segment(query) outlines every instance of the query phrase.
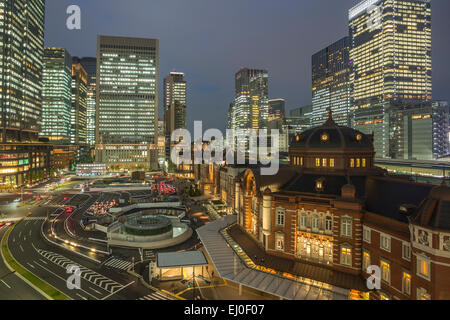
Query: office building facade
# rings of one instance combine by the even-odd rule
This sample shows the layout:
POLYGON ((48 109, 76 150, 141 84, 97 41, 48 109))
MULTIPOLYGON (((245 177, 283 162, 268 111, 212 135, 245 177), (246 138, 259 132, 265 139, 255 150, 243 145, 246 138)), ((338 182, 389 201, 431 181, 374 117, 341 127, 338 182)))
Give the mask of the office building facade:
POLYGON ((350 53, 350 62, 352 69, 350 79, 352 83, 352 126, 366 133, 374 132, 377 157, 389 157, 394 158, 398 156, 398 144, 397 137, 401 137, 402 128, 389 123, 391 110, 405 105, 420 104, 432 101, 431 13, 431 5, 429 0, 365 0, 349 10, 349 25, 351 46, 350 53))
POLYGON ((110 167, 124 168, 153 167, 157 166, 157 132, 158 110, 158 39, 131 38, 99 36, 97 47, 97 97, 96 120, 96 162, 106 164, 110 167))
POLYGON ((38 142, 38 137, 41 130, 43 74, 45 6, 45 0, 8 0, 0 2, 0 103, 2 114, 0 124, 0 189, 9 189, 27 184, 49 176, 52 165, 52 149, 50 145, 43 144, 38 142))
POLYGON ((86 145, 87 123, 87 73, 79 62, 72 65, 72 98, 71 121, 71 128, 70 132, 71 144, 82 145, 86 145))
POLYGON ((70 143, 71 126, 72 92, 72 64, 71 57, 67 50, 63 48, 47 47, 46 46, 44 56, 43 89, 43 99, 42 124, 40 136, 48 138, 51 143, 62 144, 66 144, 70 143))
POLYGON ((349 125, 350 95, 351 91, 350 78, 350 68, 349 59, 350 41, 349 37, 345 37, 325 48, 312 56, 312 100, 313 110, 312 125, 318 125, 322 123, 326 120, 329 108, 332 108, 336 123, 343 125, 349 125))
POLYGON ((170 136, 175 129, 185 129, 187 124, 186 119, 186 100, 187 84, 184 78, 184 73, 176 72, 171 72, 164 80, 164 115, 166 136, 170 136))
POLYGON ((269 100, 269 108, 268 121, 271 121, 277 119, 281 119, 285 118, 285 100, 283 99, 271 99, 273 100, 269 100))

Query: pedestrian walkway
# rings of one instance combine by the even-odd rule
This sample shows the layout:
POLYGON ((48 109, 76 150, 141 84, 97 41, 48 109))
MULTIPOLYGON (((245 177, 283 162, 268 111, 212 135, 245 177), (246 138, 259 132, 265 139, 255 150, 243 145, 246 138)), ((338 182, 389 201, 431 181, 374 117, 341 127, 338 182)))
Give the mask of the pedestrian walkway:
POLYGON ((104 266, 122 270, 127 270, 131 268, 132 264, 130 261, 123 260, 114 258, 109 258, 104 264, 104 266))
POLYGON ((157 292, 154 292, 154 293, 147 295, 136 300, 175 300, 174 298, 168 297, 157 292))
POLYGON ((52 252, 38 249, 38 253, 48 260, 67 270, 67 266, 74 265, 80 268, 80 277, 93 284, 99 287, 108 292, 112 293, 123 288, 123 285, 102 275, 95 272, 83 266, 81 266, 70 260, 62 256, 52 252))
POLYGON ((144 260, 156 260, 156 256, 154 252, 155 251, 149 250, 145 250, 144 253, 144 260))

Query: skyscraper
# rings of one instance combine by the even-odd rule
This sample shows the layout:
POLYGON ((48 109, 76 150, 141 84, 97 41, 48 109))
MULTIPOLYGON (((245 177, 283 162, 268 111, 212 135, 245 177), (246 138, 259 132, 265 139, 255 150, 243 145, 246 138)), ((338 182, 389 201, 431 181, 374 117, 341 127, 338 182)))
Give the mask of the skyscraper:
POLYGON ((170 136, 173 131, 182 128, 186 128, 186 95, 187 85, 184 77, 184 73, 176 72, 171 72, 164 80, 164 97, 165 127, 166 135, 170 136))
POLYGON ((81 58, 74 57, 74 62, 79 62, 83 67, 87 73, 88 77, 87 86, 87 124, 86 143, 90 146, 95 146, 95 124, 96 102, 96 75, 97 69, 96 65, 97 63, 97 59, 92 57, 87 57, 81 58))
POLYGON ((157 145, 158 97, 158 46, 159 40, 155 39, 132 38, 99 36, 97 47, 97 102, 96 125, 96 162, 105 163, 110 167, 132 168, 141 167, 157 167, 157 145))
POLYGON ((72 74, 72 64, 71 57, 67 50, 63 48, 46 47, 44 57, 43 88, 43 97, 42 128, 39 136, 48 138, 53 143, 57 143, 66 144, 70 143, 71 120, 72 74))
POLYGON ((329 108, 332 108, 333 113, 336 123, 347 126, 349 124, 348 117, 350 106, 350 73, 349 56, 350 44, 349 37, 345 37, 325 48, 312 56, 312 98, 313 110, 312 125, 315 126, 319 125, 326 121, 329 108))
POLYGON ((1 142, 25 142, 36 141, 40 130, 42 103, 44 40, 44 24, 45 0, 5 0, 0 2, 0 39, 2 43, 0 47, 0 72, 1 82, 0 103, 2 110, 2 125, 1 142))
POLYGON ((88 79, 87 73, 84 69, 80 63, 73 63, 72 68, 72 97, 71 120, 71 131, 70 129, 71 142, 72 144, 81 145, 86 145, 87 121, 87 83, 88 79))
POLYGON ((44 41, 45 0, 2 0, 0 5, 0 106, 2 113, 0 124, 1 131, 0 152, 0 189, 23 185, 49 176, 51 168, 51 146, 38 143, 38 135, 41 129, 43 73, 44 41))
POLYGON ((378 157, 390 157, 395 158, 404 153, 405 147, 398 138, 402 136, 403 129, 401 123, 396 122, 397 117, 390 117, 406 105, 421 104, 432 101, 431 18, 431 5, 429 0, 364 0, 349 11, 349 23, 351 46, 350 54, 352 91, 352 125, 357 129, 367 133, 374 132, 375 150, 378 157), (394 123, 389 122, 394 119, 394 123))
POLYGON ((260 70, 244 68, 237 72, 235 78, 235 97, 233 109, 233 123, 234 129, 258 129, 267 128, 269 111, 268 84, 268 72, 265 70, 260 70))
POLYGON ((269 106, 268 121, 276 120, 277 119, 281 119, 285 118, 285 100, 283 99, 271 99, 273 100, 269 100, 269 106))

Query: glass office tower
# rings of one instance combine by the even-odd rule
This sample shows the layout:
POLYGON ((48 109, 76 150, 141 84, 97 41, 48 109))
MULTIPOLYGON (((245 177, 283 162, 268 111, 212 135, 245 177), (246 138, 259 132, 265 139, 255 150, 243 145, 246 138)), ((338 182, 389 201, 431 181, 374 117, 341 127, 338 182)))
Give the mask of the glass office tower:
POLYGON ((71 111, 71 102, 72 90, 71 86, 72 78, 72 64, 71 57, 67 50, 63 48, 46 47, 44 55, 43 90, 43 98, 42 127, 40 136, 48 138, 53 143, 57 143, 66 144, 70 143, 71 111))
POLYGON ((129 38, 119 37, 99 36, 97 47, 97 102, 96 125, 96 162, 105 163, 110 167, 134 169, 132 168, 157 168, 157 144, 158 98, 158 39, 129 38))
POLYGON ((71 143, 81 146, 86 144, 87 126, 87 85, 88 77, 87 73, 82 66, 81 63, 73 63, 72 68, 72 98, 71 121, 71 129, 70 133, 71 137, 71 143))
POLYGON ((313 110, 312 125, 317 126, 322 124, 326 121, 329 109, 332 108, 334 120, 340 125, 349 126, 349 120, 348 116, 350 108, 350 68, 349 59, 350 41, 349 37, 345 37, 320 51, 312 56, 312 98, 313 110))
POLYGON ((415 104, 421 105, 432 100, 431 5, 429 0, 364 0, 349 11, 349 23, 351 46, 350 54, 352 91, 352 125, 357 129, 367 133, 374 133, 375 150, 378 157, 387 157, 396 158, 405 153, 405 146, 400 138, 404 130, 398 122, 390 123, 390 119, 397 119, 391 115, 396 113, 398 109, 415 104))
POLYGON ((44 40, 45 0, 1 0, 0 5, 0 107, 2 112, 0 122, 0 189, 10 189, 36 181, 49 176, 51 168, 51 145, 38 143, 38 136, 41 129, 43 74, 44 40))
POLYGON ((271 99, 273 100, 269 100, 269 110, 268 121, 270 121, 278 119, 284 119, 285 117, 285 100, 283 99, 271 99))
POLYGON ((164 80, 164 101, 165 121, 165 125, 166 135, 170 136, 174 130, 182 128, 186 128, 186 82, 184 78, 184 73, 176 72, 171 72, 164 80))

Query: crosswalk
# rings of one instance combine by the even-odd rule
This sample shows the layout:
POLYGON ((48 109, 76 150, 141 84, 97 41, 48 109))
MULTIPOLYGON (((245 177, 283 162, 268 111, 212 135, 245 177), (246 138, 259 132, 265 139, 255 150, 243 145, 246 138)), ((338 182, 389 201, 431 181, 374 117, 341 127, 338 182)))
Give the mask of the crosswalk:
POLYGON ((81 266, 66 258, 62 256, 52 252, 39 249, 37 251, 45 258, 61 267, 66 269, 70 265, 77 265, 80 269, 80 274, 81 278, 86 280, 108 292, 113 293, 119 289, 123 288, 123 285, 102 275, 95 272, 83 266, 81 266))
POLYGON ((127 261, 119 259, 113 258, 109 258, 104 264, 104 266, 122 270, 127 270, 131 268, 132 264, 130 261, 127 261))
POLYGON ((158 292, 154 292, 154 293, 147 295, 136 300, 174 300, 173 298, 163 295, 158 292))
POLYGON ((38 220, 42 221, 46 219, 46 217, 28 217, 23 220, 28 221, 34 221, 38 220))

